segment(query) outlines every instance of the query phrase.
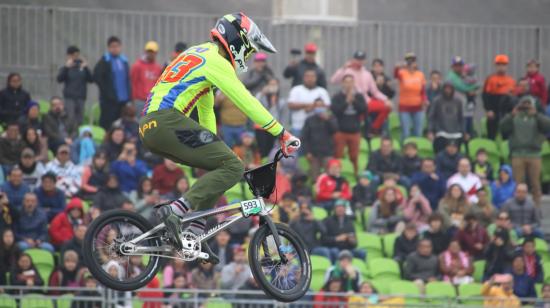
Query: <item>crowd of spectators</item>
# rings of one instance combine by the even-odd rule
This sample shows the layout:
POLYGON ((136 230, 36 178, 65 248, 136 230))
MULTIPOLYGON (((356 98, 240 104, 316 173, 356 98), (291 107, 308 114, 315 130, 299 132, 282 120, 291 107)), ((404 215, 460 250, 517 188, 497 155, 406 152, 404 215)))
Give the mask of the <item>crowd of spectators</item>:
MULTIPOLYGON (((509 292, 496 287, 513 279, 513 292, 517 297, 535 296, 533 284, 543 282, 541 259, 533 246, 541 238, 541 152, 550 130, 547 87, 536 60, 528 61, 525 75, 516 80, 506 72, 510 59, 502 53, 494 58, 495 72, 480 84, 473 65, 453 56, 447 76, 433 69, 427 81, 415 54, 408 52, 393 70, 394 81, 387 75, 383 59, 373 59, 371 67, 367 67, 367 54, 360 50, 328 79, 341 88, 329 94, 326 73, 316 59, 317 45, 308 42, 303 59, 294 58, 284 70, 283 77, 292 80, 290 93, 281 93, 281 81, 275 75, 266 54, 256 53, 251 70, 241 77, 245 85, 273 115, 304 142, 299 157, 282 162, 277 175, 278 190, 269 200, 281 204, 273 213, 275 220, 287 223, 304 238, 312 254, 326 257, 334 266, 327 271, 324 291, 375 292, 351 263, 352 259, 369 260, 369 252, 359 245, 359 233, 396 234, 393 259, 399 263, 403 279, 414 281, 422 291, 426 283, 440 279, 456 285, 473 282, 473 261, 486 260, 483 277, 488 283, 484 294, 509 292), (483 143, 470 155, 476 135, 473 118, 486 118, 486 137, 496 143, 508 142, 510 156, 494 164, 483 143), (413 136, 432 141, 431 155, 423 154, 413 136), (393 109, 398 115, 400 131, 396 138, 388 124, 393 109), (321 208, 326 219, 314 214, 321 208)), ((58 81, 63 84, 62 96, 52 96, 47 111, 24 89, 21 74, 9 74, 6 88, 0 91, 0 123, 4 130, 0 142, 0 227, 2 234, 0 272, 11 272, 10 281, 0 274, 0 284, 78 286, 95 284, 82 265, 81 245, 87 224, 102 212, 119 208, 134 211, 156 221, 152 206, 182 196, 203 170, 184 168, 150 153, 141 144, 138 137, 140 112, 164 66, 156 61, 160 46, 151 40, 133 65, 126 60, 120 38, 110 37, 105 52, 91 69, 76 46, 67 47, 67 62, 59 69, 58 81), (58 268, 48 277, 39 277, 26 250, 31 247, 59 253, 58 268), (97 124, 106 132, 103 140, 96 126, 88 126, 84 114, 88 82, 98 86, 100 115, 97 124)), ((244 255, 250 231, 257 222, 249 221, 219 233, 211 245, 220 258, 220 264, 184 264, 176 259, 164 267, 162 284, 167 288, 232 289, 258 289, 244 255)), ((250 170, 274 153, 275 139, 249 121, 224 93, 216 93, 215 104, 220 136, 250 170)), ((173 57, 185 49, 185 44, 177 43, 173 57)), ((133 260, 130 265, 139 270, 141 260, 133 260)), ((118 264, 109 264, 108 269, 116 274, 118 264)), ((232 200, 221 197, 220 206, 232 200)))

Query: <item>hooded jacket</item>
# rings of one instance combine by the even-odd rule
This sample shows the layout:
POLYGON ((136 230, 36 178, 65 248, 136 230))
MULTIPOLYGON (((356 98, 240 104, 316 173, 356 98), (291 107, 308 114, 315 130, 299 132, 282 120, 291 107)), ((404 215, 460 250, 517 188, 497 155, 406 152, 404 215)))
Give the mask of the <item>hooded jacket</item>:
POLYGON ((81 213, 81 218, 83 215, 83 211, 81 199, 73 198, 67 205, 64 211, 56 215, 50 224, 49 233, 52 244, 56 245, 60 245, 69 240, 74 236, 73 227, 82 221, 78 219, 73 219, 69 214, 72 209, 79 209, 81 213))
POLYGON ((513 197, 516 186, 516 183, 513 178, 512 169, 510 166, 505 164, 500 167, 499 172, 502 171, 506 172, 509 176, 509 180, 507 182, 495 181, 491 183, 492 199, 493 204, 499 209, 500 209, 504 202, 513 197))
POLYGON ((6 88, 0 91, 0 122, 4 122, 12 121, 18 119, 20 115, 22 115, 24 110, 31 99, 30 94, 22 88, 15 89, 8 86, 6 88))
POLYGON ((440 134, 462 134, 464 130, 464 122, 462 101, 455 96, 455 87, 450 83, 446 83, 443 87, 441 95, 435 98, 433 104, 429 107, 428 122, 428 130, 439 136, 440 134), (452 90, 451 96, 447 96, 444 91, 446 87, 450 87, 452 90))

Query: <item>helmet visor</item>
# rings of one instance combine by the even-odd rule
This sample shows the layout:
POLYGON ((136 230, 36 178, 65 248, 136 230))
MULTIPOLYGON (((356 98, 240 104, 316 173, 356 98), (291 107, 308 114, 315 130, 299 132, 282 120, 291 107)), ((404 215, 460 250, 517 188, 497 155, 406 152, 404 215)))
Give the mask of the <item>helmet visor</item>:
POLYGON ((257 51, 262 50, 272 53, 278 52, 269 40, 261 31, 257 25, 250 19, 250 28, 247 34, 249 40, 252 45, 257 51))

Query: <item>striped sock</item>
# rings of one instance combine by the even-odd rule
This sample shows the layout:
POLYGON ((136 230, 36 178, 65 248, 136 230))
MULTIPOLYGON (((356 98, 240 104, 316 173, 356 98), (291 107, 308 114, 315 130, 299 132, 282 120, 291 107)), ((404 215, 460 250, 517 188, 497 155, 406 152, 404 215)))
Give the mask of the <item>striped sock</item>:
POLYGON ((196 235, 200 235, 203 234, 206 226, 206 218, 200 218, 191 222, 188 227, 183 231, 188 232, 190 232, 196 235))
POLYGON ((187 200, 184 198, 182 197, 178 199, 173 201, 170 205, 171 208, 174 213, 179 216, 182 217, 188 212, 191 210, 187 204, 187 200))

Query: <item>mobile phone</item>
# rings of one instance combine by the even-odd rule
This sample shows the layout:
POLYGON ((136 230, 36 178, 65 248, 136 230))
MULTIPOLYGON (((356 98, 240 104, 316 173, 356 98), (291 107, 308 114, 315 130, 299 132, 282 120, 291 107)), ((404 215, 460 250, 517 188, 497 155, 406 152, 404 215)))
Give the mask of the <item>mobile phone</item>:
POLYGON ((301 50, 296 48, 292 48, 290 51, 290 54, 294 56, 297 56, 301 55, 302 51, 301 50))

